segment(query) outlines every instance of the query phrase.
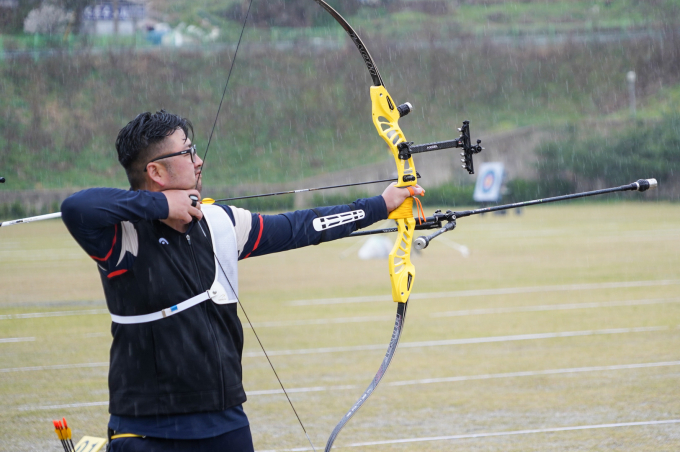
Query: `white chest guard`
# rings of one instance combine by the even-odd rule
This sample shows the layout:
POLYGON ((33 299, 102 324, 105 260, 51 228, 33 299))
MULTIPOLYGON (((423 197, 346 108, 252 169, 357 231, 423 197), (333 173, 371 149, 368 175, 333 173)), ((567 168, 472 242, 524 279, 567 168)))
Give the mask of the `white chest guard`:
POLYGON ((121 324, 134 324, 151 322, 165 318, 197 305, 209 299, 218 304, 236 303, 238 291, 238 272, 237 268, 238 254, 236 234, 230 218, 222 207, 211 205, 202 205, 201 208, 211 233, 215 263, 215 275, 213 283, 210 289, 175 305, 154 313, 134 316, 120 316, 111 314, 112 321, 121 324))

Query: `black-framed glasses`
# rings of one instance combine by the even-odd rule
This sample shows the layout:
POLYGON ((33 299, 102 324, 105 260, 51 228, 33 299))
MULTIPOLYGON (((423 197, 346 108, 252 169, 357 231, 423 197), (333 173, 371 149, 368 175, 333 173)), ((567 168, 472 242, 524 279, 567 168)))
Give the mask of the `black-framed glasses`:
MULTIPOLYGON (((165 155, 158 157, 153 159, 146 164, 151 163, 162 159, 189 154, 191 159, 192 163, 195 163, 195 157, 197 152, 196 149, 196 144, 190 146, 190 148, 178 152, 165 155)), ((146 166, 143 172, 147 172, 146 166)))

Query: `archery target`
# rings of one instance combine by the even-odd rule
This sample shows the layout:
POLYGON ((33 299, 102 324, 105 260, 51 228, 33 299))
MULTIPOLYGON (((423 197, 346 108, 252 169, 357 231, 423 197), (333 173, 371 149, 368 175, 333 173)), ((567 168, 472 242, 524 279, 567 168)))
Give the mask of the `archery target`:
POLYGON ((479 173, 476 183, 473 199, 477 202, 496 202, 500 200, 500 191, 502 184, 504 171, 504 167, 503 163, 497 162, 490 162, 488 163, 484 163, 480 166, 479 173))

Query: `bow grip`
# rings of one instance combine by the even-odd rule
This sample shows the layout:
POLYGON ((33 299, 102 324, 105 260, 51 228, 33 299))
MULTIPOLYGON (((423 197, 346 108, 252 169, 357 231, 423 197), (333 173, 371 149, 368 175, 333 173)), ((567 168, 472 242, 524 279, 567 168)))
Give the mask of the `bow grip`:
POLYGON ((413 218, 413 197, 408 197, 399 207, 394 210, 388 215, 388 219, 394 219, 392 220, 402 219, 413 218))

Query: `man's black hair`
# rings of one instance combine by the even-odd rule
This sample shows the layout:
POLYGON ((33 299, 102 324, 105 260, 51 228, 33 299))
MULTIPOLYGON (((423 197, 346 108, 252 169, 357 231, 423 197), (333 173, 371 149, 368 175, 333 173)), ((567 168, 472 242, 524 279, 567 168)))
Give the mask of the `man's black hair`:
POLYGON ((142 113, 120 130, 115 144, 118 155, 118 160, 125 169, 130 184, 133 189, 137 189, 142 186, 144 179, 144 169, 149 161, 154 158, 160 143, 178 129, 183 130, 186 137, 193 141, 193 125, 189 120, 180 116, 161 110, 153 114, 149 112, 142 113))

